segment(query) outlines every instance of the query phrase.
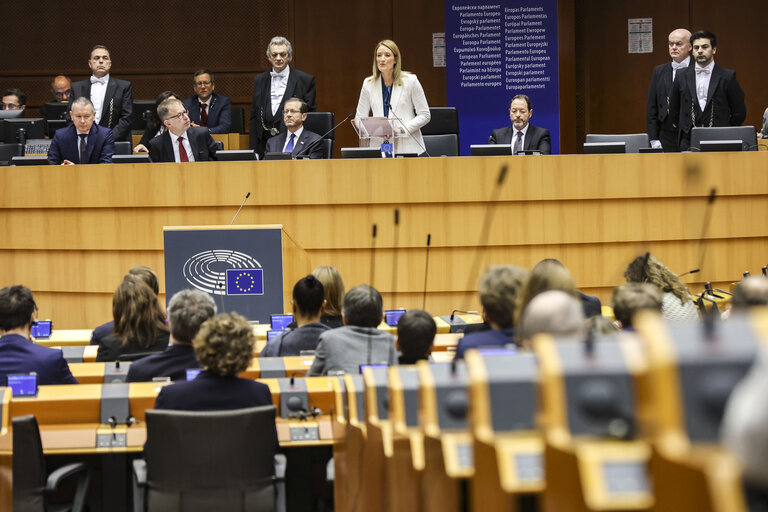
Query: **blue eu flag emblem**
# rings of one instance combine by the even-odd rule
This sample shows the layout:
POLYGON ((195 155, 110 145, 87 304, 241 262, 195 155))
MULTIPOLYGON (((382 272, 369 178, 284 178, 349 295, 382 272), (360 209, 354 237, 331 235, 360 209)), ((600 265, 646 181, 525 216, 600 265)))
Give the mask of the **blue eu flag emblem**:
POLYGON ((226 269, 227 285, 226 295, 263 295, 263 269, 226 269))

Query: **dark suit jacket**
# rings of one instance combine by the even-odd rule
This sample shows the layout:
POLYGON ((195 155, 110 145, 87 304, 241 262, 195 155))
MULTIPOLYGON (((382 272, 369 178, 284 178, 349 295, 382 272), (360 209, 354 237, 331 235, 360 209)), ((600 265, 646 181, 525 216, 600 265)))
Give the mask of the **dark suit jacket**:
POLYGON ((42 385, 59 384, 78 384, 77 380, 73 377, 61 351, 35 344, 22 336, 14 334, 9 334, 0 338, 0 386, 7 386, 7 374, 36 372, 38 376, 38 384, 42 385))
MULTIPOLYGON (((524 138, 523 150, 539 150, 543 154, 551 154, 551 140, 549 130, 539 127, 534 126, 530 124, 524 138)), ((510 145, 514 134, 514 126, 508 126, 500 129, 493 130, 492 134, 489 138, 488 144, 505 144, 510 145)))
POLYGON ((271 109, 271 76, 269 71, 257 75, 254 81, 254 87, 250 121, 250 148, 255 150, 262 157, 264 153, 267 139, 271 137, 262 125, 262 114, 264 124, 267 129, 275 128, 279 131, 284 130, 283 119, 283 108, 285 100, 295 96, 305 101, 312 112, 316 110, 316 94, 314 77, 291 66, 284 96, 277 111, 273 117, 271 109))
POLYGON ((138 340, 130 340, 129 344, 125 347, 122 346, 122 341, 114 335, 110 335, 102 339, 98 346, 96 362, 109 362, 116 361, 122 354, 132 354, 146 352, 161 352, 167 347, 169 340, 169 334, 166 332, 159 335, 148 348, 140 346, 138 340))
MULTIPOLYGON (((647 133, 650 140, 660 140, 664 149, 673 151, 677 150, 678 131, 673 120, 669 115, 670 97, 673 85, 671 61, 654 67, 648 93, 646 115, 647 133)), ((688 67, 694 65, 694 60, 691 56, 688 67)))
MULTIPOLYGON (((133 110, 132 86, 130 82, 109 77, 102 110, 102 114, 99 125, 112 129, 115 141, 130 141, 131 129, 131 117, 133 110)), ((90 99, 91 86, 90 77, 85 80, 72 83, 72 91, 70 102, 70 110, 73 101, 81 96, 90 99)))
MULTIPOLYGON (((207 127, 210 133, 229 133, 231 125, 232 106, 232 102, 230 98, 213 92, 211 99, 211 104, 208 110, 207 127)), ((190 120, 196 124, 200 124, 200 104, 197 95, 183 100, 183 104, 189 112, 190 120)))
POLYGON ((169 344, 167 348, 162 352, 138 360, 130 364, 127 376, 127 382, 136 382, 151 381, 156 377, 170 377, 172 381, 182 380, 186 380, 186 369, 202 367, 195 356, 194 350, 191 345, 169 344))
MULTIPOLYGON (((187 131, 191 148, 196 162, 214 160, 216 159, 215 155, 217 150, 216 145, 207 128, 190 126, 187 131)), ((178 142, 172 140, 170 131, 166 131, 161 135, 150 140, 148 144, 149 156, 151 162, 175 162, 173 144, 178 142)))
POLYGON ((690 133, 693 126, 740 126, 746 118, 746 108, 744 100, 744 93, 737 80, 735 71, 714 64, 707 95, 707 104, 702 112, 696 93, 696 82, 695 65, 677 73, 670 96, 670 106, 669 115, 676 121, 681 133, 681 149, 687 149, 690 141, 690 133))
POLYGON ((585 318, 589 318, 593 316, 597 316, 602 314, 601 303, 598 297, 591 296, 587 295, 581 292, 579 292, 582 303, 585 318))
POLYGON ((86 162, 80 162, 79 149, 79 139, 77 130, 73 124, 56 131, 48 152, 48 159, 50 163, 56 165, 68 160, 76 164, 89 164, 112 163, 112 157, 115 151, 113 132, 94 123, 87 137, 87 158, 86 162))
POLYGON ((208 411, 229 410, 273 404, 271 393, 267 385, 253 380, 234 377, 222 377, 204 370, 193 381, 179 381, 171 385, 167 385, 160 390, 155 403, 155 409, 166 409, 196 411, 208 411))
POLYGON ((515 344, 515 328, 500 330, 491 329, 477 332, 471 334, 467 334, 458 341, 456 352, 455 359, 462 359, 469 348, 490 347, 497 347, 501 348, 506 345, 515 344))
POLYGON ((98 345, 103 338, 112 334, 114 330, 114 321, 110 321, 96 327, 93 331, 92 336, 90 341, 90 345, 98 345))
MULTIPOLYGON (((315 142, 322 140, 319 135, 304 128, 298 140, 295 142, 292 154, 295 156, 307 156, 313 159, 321 159, 324 157, 323 144, 320 142, 315 142), (308 148, 312 145, 311 149, 308 148)), ((282 152, 288 136, 287 130, 267 140, 266 152, 282 152)))

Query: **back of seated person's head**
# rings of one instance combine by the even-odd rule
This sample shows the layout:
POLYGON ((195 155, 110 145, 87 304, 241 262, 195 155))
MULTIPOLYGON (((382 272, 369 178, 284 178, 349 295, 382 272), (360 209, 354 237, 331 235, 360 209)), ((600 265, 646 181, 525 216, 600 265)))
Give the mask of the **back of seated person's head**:
POLYGON ((159 285, 158 278, 156 274, 150 267, 142 265, 138 265, 131 268, 128 272, 131 275, 138 277, 142 280, 154 291, 155 295, 159 295, 159 285))
POLYGON ((432 350, 433 343, 437 328, 434 320, 426 311, 420 310, 408 310, 400 319, 397 326, 397 347, 405 357, 415 360, 422 359, 427 359, 432 350))
POLYGON ((32 316, 37 309, 31 290, 25 286, 19 285, 15 285, 6 287, 0 290, 0 332, 8 331, 25 327, 31 323, 32 316))
POLYGON ((658 287, 648 283, 639 283, 633 282, 618 286, 614 289, 612 297, 612 306, 615 318, 623 328, 633 327, 632 320, 636 313, 642 310, 653 310, 659 312, 662 310, 662 294, 658 287))
POLYGON ((185 289, 174 294, 169 302, 168 313, 171 335, 175 341, 186 344, 191 344, 203 322, 214 316, 217 310, 215 303, 210 295, 199 290, 185 289))
POLYGON ((306 317, 316 317, 320 315, 325 300, 324 285, 313 275, 311 274, 297 281, 293 289, 293 301, 300 315, 306 317))
POLYGON ((217 375, 225 377, 233 377, 247 369, 253 358, 253 352, 256 339, 252 327, 245 318, 236 313, 224 313, 206 320, 201 326, 193 341, 193 345, 197 359, 205 369, 217 375))
POLYGON ((519 295, 517 314, 518 321, 532 299, 542 292, 552 290, 557 290, 562 291, 574 297, 578 297, 578 293, 572 276, 570 272, 562 263, 557 260, 551 259, 545 259, 536 264, 528 275, 528 278, 519 295))
POLYGON ((734 312, 743 312, 753 307, 764 306, 768 305, 768 278, 761 276, 749 276, 738 283, 734 288, 733 295, 731 299, 731 307, 734 312))
POLYGON ((690 293, 686 287, 672 270, 667 267, 659 260, 648 253, 634 259, 627 267, 624 273, 624 276, 627 282, 648 283, 655 285, 663 292, 673 293, 683 303, 691 299, 690 293))
POLYGON ((148 348, 161 332, 168 332, 163 311, 159 304, 157 296, 151 288, 140 278, 129 273, 117 288, 113 297, 114 335, 121 340, 124 347, 132 340, 136 340, 143 348, 148 348))
POLYGON ((528 272, 523 268, 510 265, 493 265, 488 267, 482 276, 478 285, 478 292, 486 320, 495 328, 502 329, 513 327, 515 322, 515 309, 520 292, 527 278, 528 272))
POLYGON ((333 266, 319 266, 311 272, 323 285, 326 303, 324 311, 324 315, 337 317, 341 315, 342 305, 345 293, 345 288, 343 280, 338 270, 333 266))
POLYGON ((373 287, 363 284, 352 288, 344 297, 342 308, 342 313, 345 325, 364 327, 376 327, 381 323, 383 316, 382 298, 379 292, 373 287))
POLYGON ((530 302, 523 312, 520 328, 521 334, 520 338, 528 342, 532 341, 534 336, 541 333, 547 333, 560 336, 579 336, 585 334, 585 319, 581 303, 568 293, 558 290, 549 290, 536 295, 530 302))

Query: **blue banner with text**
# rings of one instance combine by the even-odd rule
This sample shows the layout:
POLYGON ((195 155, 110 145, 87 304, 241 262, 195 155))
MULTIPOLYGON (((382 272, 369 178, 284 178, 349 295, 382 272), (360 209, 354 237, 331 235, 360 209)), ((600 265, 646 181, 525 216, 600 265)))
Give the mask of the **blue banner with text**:
POLYGON ((458 108, 460 128, 461 154, 468 155, 471 144, 486 144, 493 130, 511 125, 509 107, 512 97, 522 93, 528 95, 532 103, 531 124, 550 130, 552 153, 559 154, 559 113, 557 0, 502 0, 500 4, 483 4, 470 0, 445 0, 447 104, 458 108))

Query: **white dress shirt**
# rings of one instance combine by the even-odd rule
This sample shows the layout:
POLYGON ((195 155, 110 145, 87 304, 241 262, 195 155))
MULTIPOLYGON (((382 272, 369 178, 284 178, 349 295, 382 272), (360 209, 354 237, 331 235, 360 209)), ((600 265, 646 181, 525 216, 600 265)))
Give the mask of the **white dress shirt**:
POLYGON ((702 111, 703 111, 707 103, 708 90, 714 65, 714 59, 710 64, 705 67, 695 66, 695 70, 696 74, 695 78, 696 82, 696 89, 700 107, 702 111), (708 70, 708 72, 702 72, 702 70, 708 70))
POLYGON ((273 116, 275 115, 279 107, 285 93, 290 70, 290 66, 286 66, 286 68, 279 73, 273 72, 275 71, 270 72, 271 76, 271 107, 273 116))
POLYGON ((110 75, 108 74, 100 79, 97 79, 92 76, 90 95, 90 99, 93 104, 95 115, 95 123, 99 125, 103 112, 103 106, 106 90, 110 75), (98 82, 94 82, 93 80, 98 80, 98 82))
POLYGON ((688 56, 682 62, 678 63, 674 61, 673 60, 671 64, 673 73, 672 78, 673 83, 676 77, 676 73, 678 69, 683 69, 687 68, 690 64, 690 60, 691 58, 692 57, 688 56))
POLYGON ((528 129, 530 125, 528 122, 525 127, 521 130, 517 130, 513 125, 513 134, 510 146, 513 156, 514 154, 514 148, 516 143, 518 131, 522 131, 521 144, 521 150, 525 150, 525 139, 528 129))
MULTIPOLYGON (((302 135, 303 129, 303 124, 301 127, 294 132, 295 136, 294 141, 294 150, 295 150, 299 143, 298 143, 301 133, 302 135)), ((283 147, 283 152, 287 152, 286 147, 287 147, 289 142, 290 142, 291 132, 287 130, 286 135, 286 139, 285 143, 283 147)))
MULTIPOLYGON (((187 155, 189 162, 194 162, 195 160, 191 146, 189 142, 187 130, 181 136, 183 139, 182 143, 187 155)), ((175 162, 180 162, 180 157, 178 136, 169 131, 169 136, 171 137, 172 145, 174 152, 174 158, 175 162)))

